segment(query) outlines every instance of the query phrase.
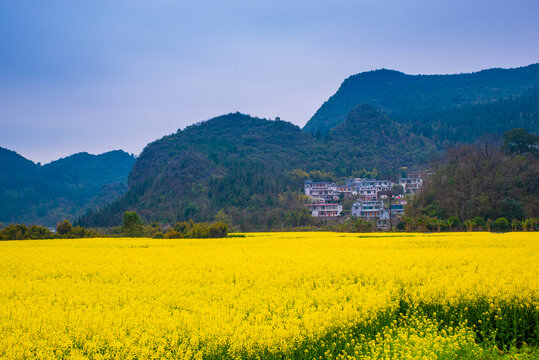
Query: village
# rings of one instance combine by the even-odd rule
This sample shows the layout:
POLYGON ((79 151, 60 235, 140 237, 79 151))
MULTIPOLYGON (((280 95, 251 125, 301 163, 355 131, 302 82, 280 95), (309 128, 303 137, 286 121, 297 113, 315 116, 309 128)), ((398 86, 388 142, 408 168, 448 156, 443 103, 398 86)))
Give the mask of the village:
POLYGON ((343 202, 347 199, 355 199, 349 212, 350 216, 363 219, 372 222, 376 222, 377 230, 389 230, 404 216, 404 206, 408 203, 406 199, 418 193, 422 188, 425 175, 419 172, 409 174, 404 177, 399 178, 396 183, 389 180, 383 180, 359 178, 346 178, 343 185, 338 185, 334 182, 323 181, 319 182, 308 180, 304 181, 304 193, 309 197, 310 203, 305 205, 313 217, 329 220, 337 220, 343 217, 343 202))

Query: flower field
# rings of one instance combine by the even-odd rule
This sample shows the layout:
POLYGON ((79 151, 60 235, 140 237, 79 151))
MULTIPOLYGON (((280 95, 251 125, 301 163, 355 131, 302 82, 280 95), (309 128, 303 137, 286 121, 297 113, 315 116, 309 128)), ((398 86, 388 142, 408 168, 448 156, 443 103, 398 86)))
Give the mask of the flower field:
POLYGON ((503 350, 519 349, 512 358, 537 358, 539 310, 539 233, 361 234, 327 233, 260 233, 221 239, 179 239, 175 240, 114 238, 0 242, 0 358, 13 359, 35 358, 44 359, 223 359, 462 359, 492 359, 494 345, 503 350))

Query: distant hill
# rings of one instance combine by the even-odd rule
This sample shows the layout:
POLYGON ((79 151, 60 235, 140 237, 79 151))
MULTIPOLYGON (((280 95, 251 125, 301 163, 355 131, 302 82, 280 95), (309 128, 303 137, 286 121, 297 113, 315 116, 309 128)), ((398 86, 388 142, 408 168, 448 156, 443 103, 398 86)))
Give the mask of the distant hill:
POLYGON ((8 149, 0 148, 0 222, 4 224, 13 223, 41 224, 49 226, 54 226, 65 218, 72 219, 82 214, 89 208, 96 207, 115 200, 127 190, 126 179, 135 161, 134 157, 122 151, 113 151, 98 155, 91 155, 87 153, 79 153, 52 162, 42 166, 31 161, 8 149))
POLYGON ((420 119, 429 121, 429 114, 455 110, 471 105, 479 105, 516 97, 526 94, 531 90, 539 89, 539 63, 524 67, 509 69, 491 69, 469 74, 441 75, 408 75, 397 71, 384 69, 366 72, 351 76, 344 81, 336 93, 323 104, 305 126, 304 130, 310 132, 326 132, 344 120, 349 112, 356 106, 363 103, 367 103, 385 112, 398 122, 406 123, 420 119))
MULTIPOLYGON (((170 223, 181 220, 211 220, 220 209, 224 209, 232 216, 237 224, 245 224, 244 229, 252 229, 249 225, 270 222, 274 225, 282 218, 285 210, 302 208, 296 201, 297 189, 293 189, 295 197, 279 203, 278 194, 290 192, 295 185, 290 183, 287 172, 297 167, 304 167, 313 153, 317 152, 317 141, 309 134, 303 133, 299 127, 283 121, 271 121, 236 113, 222 116, 188 127, 184 130, 162 138, 148 145, 138 158, 129 177, 129 191, 118 201, 96 212, 91 212, 79 220, 82 225, 93 226, 103 226, 118 225, 121 221, 121 216, 125 210, 137 210, 146 220, 170 223)), ((316 168, 318 164, 311 164, 309 168, 316 168)))
POLYGON ((185 220, 210 221, 222 208, 244 230, 259 230, 291 225, 303 225, 311 219, 303 205, 304 200, 299 194, 306 177, 351 175, 355 171, 379 166, 385 175, 403 165, 412 165, 424 160, 433 146, 428 141, 409 133, 398 124, 392 127, 393 121, 370 105, 363 105, 353 111, 346 122, 323 138, 317 138, 286 121, 261 119, 238 113, 220 116, 187 128, 149 144, 138 158, 129 177, 129 191, 116 202, 98 211, 92 211, 79 219, 80 224, 88 226, 110 226, 119 224, 124 211, 135 210, 147 220, 168 223, 185 220), (378 134, 379 130, 385 133, 381 138, 378 134))

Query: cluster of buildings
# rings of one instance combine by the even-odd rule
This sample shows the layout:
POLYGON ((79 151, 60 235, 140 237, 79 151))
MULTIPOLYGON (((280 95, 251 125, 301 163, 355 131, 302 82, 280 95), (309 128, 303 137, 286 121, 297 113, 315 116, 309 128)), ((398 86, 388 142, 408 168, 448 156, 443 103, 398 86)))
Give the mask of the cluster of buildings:
POLYGON ((423 183, 422 177, 418 172, 399 179, 397 183, 385 180, 354 178, 346 179, 344 185, 337 185, 333 182, 317 182, 310 180, 304 182, 304 193, 311 199, 311 203, 305 205, 313 217, 326 218, 336 218, 342 215, 343 210, 342 201, 348 198, 357 197, 351 208, 351 216, 362 218, 368 221, 376 221, 378 229, 384 230, 389 229, 392 224, 396 224, 397 220, 404 214, 404 206, 406 202, 404 196, 408 194, 415 194, 421 190, 423 183), (401 186, 403 190, 402 194, 393 197, 388 193, 397 184, 401 186))

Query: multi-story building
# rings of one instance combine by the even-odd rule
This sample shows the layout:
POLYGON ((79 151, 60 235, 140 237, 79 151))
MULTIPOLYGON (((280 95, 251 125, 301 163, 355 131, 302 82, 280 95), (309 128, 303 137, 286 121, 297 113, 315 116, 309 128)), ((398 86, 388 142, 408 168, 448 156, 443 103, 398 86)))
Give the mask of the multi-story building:
POLYGON ((337 186, 332 182, 314 182, 310 180, 304 182, 304 190, 305 194, 313 199, 323 201, 330 201, 339 199, 339 193, 337 190, 337 186))
POLYGON ((388 180, 387 180, 366 179, 363 180, 356 184, 361 187, 380 187, 389 188, 391 184, 392 183, 388 180))
POLYGON ((313 217, 322 217, 326 218, 337 217, 341 215, 342 209, 342 205, 338 204, 319 203, 315 204, 307 204, 305 205, 309 210, 313 217))
POLYGON ((356 188, 358 192, 363 189, 374 189, 377 191, 386 191, 390 190, 392 185, 390 180, 385 180, 367 179, 355 178, 350 179, 346 179, 347 185, 352 186, 356 188))
POLYGON ((352 197, 352 196, 357 194, 357 190, 355 187, 347 185, 338 185, 335 190, 345 198, 352 197))
MULTIPOLYGON (((390 226, 390 216, 389 211, 386 207, 383 199, 376 199, 372 200, 357 200, 352 206, 352 216, 361 218, 368 221, 376 221, 378 230, 388 230, 390 226)), ((399 219, 404 213, 404 205, 407 203, 403 200, 397 199, 395 203, 391 204, 391 218, 393 224, 397 223, 399 219)))
POLYGON ((414 194, 418 193, 421 189, 423 184, 423 180, 419 174, 409 174, 407 177, 403 178, 399 178, 399 185, 401 185, 405 194, 414 194))
POLYGON ((378 198, 378 191, 376 188, 372 187, 364 187, 366 188, 361 188, 357 190, 357 194, 361 200, 374 200, 378 198))
POLYGON ((359 200, 355 202, 352 206, 352 216, 357 217, 363 218, 369 220, 369 219, 380 218, 385 216, 384 212, 387 212, 384 208, 384 200, 373 199, 375 200, 359 200))
POLYGON ((395 201, 396 202, 391 204, 391 211, 392 217, 396 218, 397 220, 402 216, 404 215, 404 206, 406 205, 406 201, 401 199, 398 199, 395 201))
POLYGON ((331 189, 335 190, 337 185, 333 182, 315 182, 311 180, 306 180, 305 182, 304 180, 304 185, 305 195, 309 195, 308 191, 317 190, 327 190, 331 189))
POLYGON ((384 208, 384 200, 378 199, 374 200, 359 200, 352 205, 352 216, 361 218, 367 221, 372 221, 376 222, 377 228, 379 230, 387 230, 389 227, 389 214, 388 210, 384 208))

